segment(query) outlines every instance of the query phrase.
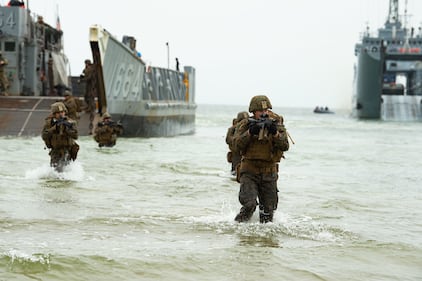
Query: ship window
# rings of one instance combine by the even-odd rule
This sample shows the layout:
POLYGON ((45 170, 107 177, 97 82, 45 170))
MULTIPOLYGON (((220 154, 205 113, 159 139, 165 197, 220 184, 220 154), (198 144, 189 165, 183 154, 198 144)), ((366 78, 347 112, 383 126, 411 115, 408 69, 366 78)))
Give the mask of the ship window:
POLYGON ((15 50, 15 42, 5 42, 4 49, 7 52, 14 52, 15 50))

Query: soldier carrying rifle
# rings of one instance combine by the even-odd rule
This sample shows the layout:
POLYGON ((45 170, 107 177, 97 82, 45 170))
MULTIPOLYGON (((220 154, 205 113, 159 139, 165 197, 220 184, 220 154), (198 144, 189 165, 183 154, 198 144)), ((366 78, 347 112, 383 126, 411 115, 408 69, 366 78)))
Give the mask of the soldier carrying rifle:
POLYGON ((68 118, 66 115, 67 110, 65 105, 61 102, 57 102, 51 105, 51 113, 45 120, 44 126, 42 130, 42 138, 47 148, 50 149, 49 156, 50 154, 50 165, 60 172, 62 172, 64 167, 72 160, 72 161, 76 160, 79 149, 79 145, 75 141, 78 137, 78 132, 75 120, 68 118))
POLYGON ((252 118, 242 120, 237 126, 235 135, 233 139, 234 145, 234 149, 240 153, 242 157, 237 179, 240 184, 239 201, 242 206, 239 213, 234 220, 238 222, 247 222, 251 217, 259 204, 259 215, 261 223, 273 222, 273 212, 277 209, 278 201, 278 191, 277 187, 278 173, 278 163, 283 157, 283 152, 289 149, 288 135, 283 123, 283 118, 270 110, 272 107, 268 97, 263 95, 253 96, 250 102, 249 111, 254 114, 252 118))
POLYGON ((104 113, 102 117, 102 121, 98 122, 97 127, 96 126, 94 134, 95 132, 94 138, 97 142, 99 147, 113 147, 116 143, 117 137, 123 133, 123 129, 122 125, 118 122, 117 123, 113 121, 112 122, 111 116, 108 112, 104 113))

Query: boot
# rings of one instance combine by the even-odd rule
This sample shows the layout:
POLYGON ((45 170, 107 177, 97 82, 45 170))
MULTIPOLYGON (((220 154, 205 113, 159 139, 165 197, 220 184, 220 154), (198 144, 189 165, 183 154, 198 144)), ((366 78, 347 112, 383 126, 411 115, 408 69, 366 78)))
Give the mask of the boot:
POLYGON ((242 211, 240 212, 238 213, 240 214, 237 214, 234 220, 240 223, 242 222, 246 222, 249 221, 252 215, 253 214, 246 214, 246 213, 242 211))
POLYGON ((272 222, 273 220, 273 213, 265 213, 265 212, 260 210, 260 214, 259 215, 260 219, 260 223, 265 223, 272 222))

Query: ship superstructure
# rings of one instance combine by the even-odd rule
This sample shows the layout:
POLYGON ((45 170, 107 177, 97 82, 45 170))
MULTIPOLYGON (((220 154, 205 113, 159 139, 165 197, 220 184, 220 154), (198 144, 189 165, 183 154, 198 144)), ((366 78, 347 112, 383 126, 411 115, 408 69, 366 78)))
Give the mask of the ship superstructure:
MULTIPOLYGON (((362 41, 355 46, 355 54, 357 58, 357 63, 355 67, 354 88, 353 111, 356 117, 361 118, 391 120, 421 120, 422 76, 422 28, 408 28, 401 20, 399 14, 399 0, 390 0, 387 19, 383 27, 379 29, 377 35, 371 35, 368 27, 362 37, 362 41)), ((403 16, 406 24, 407 12, 403 16)))
POLYGON ((0 9, 0 50, 7 63, 4 68, 9 85, 8 89, 2 89, 3 95, 16 96, 43 96, 60 94, 63 89, 69 86, 68 73, 68 61, 63 51, 62 37, 63 33, 60 29, 55 28, 44 22, 43 17, 31 14, 30 10, 19 6, 2 6, 0 9))

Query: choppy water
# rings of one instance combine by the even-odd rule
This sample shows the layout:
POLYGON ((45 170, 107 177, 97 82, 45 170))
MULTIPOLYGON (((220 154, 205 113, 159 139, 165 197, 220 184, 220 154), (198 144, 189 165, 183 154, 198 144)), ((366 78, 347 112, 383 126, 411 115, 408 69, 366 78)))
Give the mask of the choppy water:
POLYGON ((314 115, 311 109, 283 109, 275 111, 284 114, 287 128, 295 141, 281 166, 279 183, 280 201, 274 223, 259 225, 257 214, 247 224, 236 224, 233 219, 240 207, 237 200, 238 184, 229 177, 230 166, 226 161, 227 146, 224 141, 226 130, 237 113, 246 108, 229 106, 200 106, 197 115, 197 131, 195 135, 170 138, 119 139, 116 148, 98 149, 93 139, 86 137, 80 139, 81 148, 78 160, 63 174, 55 174, 48 165, 49 159, 40 137, 30 138, 0 138, 0 280, 295 280, 422 280, 422 158, 422 124, 360 121, 349 118, 346 111, 333 115, 314 115))

